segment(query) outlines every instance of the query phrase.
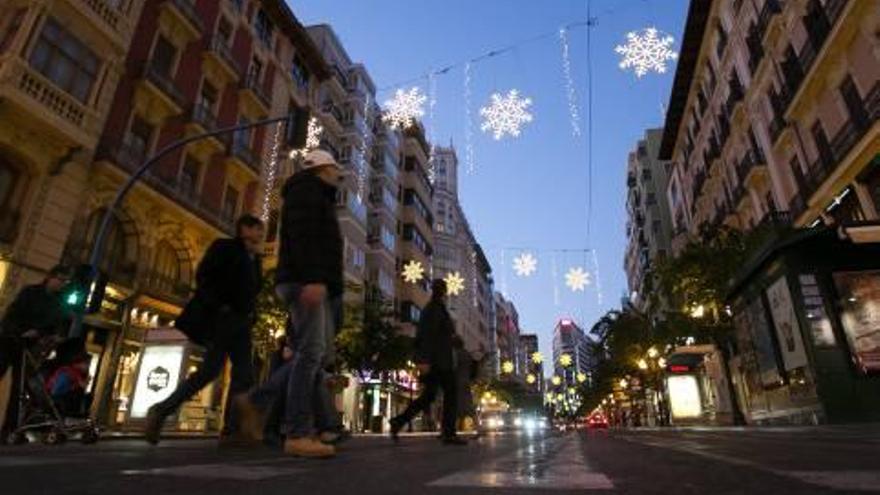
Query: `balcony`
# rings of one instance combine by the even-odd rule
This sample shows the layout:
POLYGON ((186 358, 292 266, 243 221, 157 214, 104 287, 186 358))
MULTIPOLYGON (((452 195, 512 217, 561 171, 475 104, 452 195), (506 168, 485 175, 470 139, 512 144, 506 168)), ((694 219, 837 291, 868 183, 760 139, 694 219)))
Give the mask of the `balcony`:
POLYGON ((53 130, 59 132, 70 144, 91 148, 95 146, 100 132, 99 119, 96 111, 56 86, 52 81, 33 69, 23 59, 9 54, 0 56, 0 80, 6 83, 0 85, 0 100, 8 102, 17 107, 17 115, 35 117, 45 129, 39 132, 43 133, 53 130))
POLYGON ((180 282, 177 278, 173 278, 153 271, 148 271, 140 280, 142 290, 152 295, 162 298, 169 298, 177 302, 186 302, 192 294, 192 288, 189 284, 180 282))
POLYGON ((0 243, 12 244, 16 239, 21 216, 20 212, 7 209, 0 211, 0 243))
POLYGON ((202 20, 202 16, 196 10, 192 0, 164 0, 160 8, 160 23, 165 23, 180 27, 190 40, 198 39, 205 28, 202 20))
POLYGON ((732 118, 737 104, 743 100, 744 96, 743 88, 738 79, 733 79, 729 82, 730 88, 730 92, 725 103, 725 113, 732 118))
MULTIPOLYGON (((217 130, 219 127, 217 119, 210 107, 203 102, 200 102, 193 105, 190 109, 187 126, 188 135, 200 134, 217 130)), ((219 136, 215 136, 194 142, 191 146, 199 147, 207 145, 209 153, 221 151, 224 147, 224 143, 219 136)))
POLYGON ((775 15, 781 13, 781 8, 778 0, 765 0, 764 4, 758 18, 757 31, 759 38, 762 42, 768 30, 768 28, 775 15))
POLYGON ((156 68, 151 62, 146 62, 143 67, 141 78, 142 84, 154 97, 153 99, 161 103, 166 115, 175 115, 181 113, 186 104, 186 98, 176 85, 169 75, 164 73, 156 68))
POLYGON ((331 101, 327 100, 322 103, 321 108, 321 112, 326 116, 331 118, 328 119, 341 133, 345 118, 341 110, 331 101))
POLYGON ((229 156, 246 167, 248 169, 259 175, 260 171, 260 163, 259 158, 248 145, 240 142, 237 142, 233 139, 229 149, 229 156))
POLYGON ((267 115, 271 106, 271 99, 260 82, 259 74, 252 73, 240 83, 240 94, 246 105, 253 109, 256 114, 263 116, 267 115))
POLYGON ((227 41, 217 36, 213 36, 209 41, 205 54, 205 61, 216 69, 216 72, 222 73, 227 82, 232 81, 238 81, 242 72, 240 66, 233 56, 230 49, 227 41))
POLYGON ((131 26, 129 21, 119 9, 106 0, 68 0, 75 10, 83 16, 95 27, 99 30, 120 49, 127 49, 131 26))

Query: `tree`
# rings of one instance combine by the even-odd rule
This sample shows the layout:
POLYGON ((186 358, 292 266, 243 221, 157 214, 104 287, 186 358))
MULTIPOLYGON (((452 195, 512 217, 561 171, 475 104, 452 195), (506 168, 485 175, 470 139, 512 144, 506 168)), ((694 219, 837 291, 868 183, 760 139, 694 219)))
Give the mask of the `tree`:
POLYGON ((253 349, 256 356, 264 363, 268 363, 270 356, 275 349, 277 335, 283 335, 286 329, 288 318, 288 310, 276 295, 274 290, 275 270, 270 270, 264 275, 261 290, 257 297, 255 308, 256 316, 256 321, 252 328, 253 349))

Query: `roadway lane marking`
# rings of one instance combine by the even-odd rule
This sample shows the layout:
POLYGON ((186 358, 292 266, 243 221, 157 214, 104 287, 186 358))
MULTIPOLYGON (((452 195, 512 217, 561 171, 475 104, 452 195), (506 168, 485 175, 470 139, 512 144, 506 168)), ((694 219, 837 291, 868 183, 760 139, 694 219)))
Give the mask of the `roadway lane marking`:
POLYGON ((257 481, 284 476, 290 476, 304 473, 306 470, 302 468, 263 465, 222 463, 205 464, 177 466, 140 470, 125 470, 120 473, 124 475, 139 476, 171 476, 198 479, 245 481, 257 481))
POLYGON ((71 458, 45 457, 34 457, 12 456, 4 456, 0 458, 0 468, 17 467, 37 466, 68 463, 76 460, 71 458))
POLYGON ((670 439, 658 440, 645 440, 616 436, 627 442, 678 451, 734 465, 742 466, 783 477, 792 478, 813 485, 845 490, 870 491, 880 492, 880 471, 859 471, 855 470, 827 471, 813 470, 799 471, 774 469, 745 459, 708 451, 706 446, 694 441, 674 441, 670 439))
POLYGON ((541 439, 512 455, 484 464, 478 469, 458 472, 431 482, 426 486, 439 487, 519 488, 524 489, 592 490, 609 490, 614 488, 612 481, 605 475, 592 469, 584 459, 580 436, 574 436, 558 442, 541 439), (563 444, 556 448, 558 443, 563 444))

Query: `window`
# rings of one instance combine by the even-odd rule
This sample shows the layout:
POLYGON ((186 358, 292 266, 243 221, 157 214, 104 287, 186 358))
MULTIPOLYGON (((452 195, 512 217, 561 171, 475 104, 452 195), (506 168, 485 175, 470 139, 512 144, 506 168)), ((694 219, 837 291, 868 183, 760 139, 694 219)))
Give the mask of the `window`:
POLYGON ((865 105, 857 87, 851 75, 848 74, 841 85, 839 90, 846 106, 852 123, 858 129, 864 129, 868 127, 870 122, 865 105))
POLYGON ((198 188, 201 165, 196 159, 189 155, 184 158, 184 163, 181 171, 180 184, 180 190, 188 197, 192 199, 196 198, 198 194, 198 188))
POLYGON ((126 147, 131 158, 141 161, 146 157, 150 150, 152 142, 152 138, 154 131, 154 127, 139 116, 133 116, 129 132, 126 138, 126 147))
POLYGON ((230 222, 234 221, 237 213, 239 193, 233 186, 227 186, 221 214, 224 220, 230 222))
POLYGON ((655 234, 659 234, 661 230, 662 226, 662 224, 660 220, 654 220, 652 223, 652 232, 655 234))
POLYGON ((174 71, 175 60, 177 55, 177 48, 163 36, 159 35, 156 41, 150 66, 152 71, 157 74, 167 78, 171 78, 174 71))
POLYGON ((273 25, 267 14, 263 10, 259 10, 255 17, 254 26, 257 36, 267 48, 271 48, 272 44, 272 37, 273 25))
POLYGON ((254 57, 249 68, 246 82, 248 86, 253 87, 259 86, 262 76, 263 68, 263 64, 261 60, 255 57, 254 57))
POLYGON ((830 167, 833 163, 833 153, 830 144, 820 121, 817 120, 815 124, 812 126, 811 131, 819 157, 820 163, 823 167, 830 167))
POLYGON ((646 205, 648 206, 652 206, 656 204, 657 202, 656 195, 654 192, 650 192, 647 194, 646 201, 646 205))
POLYGON ((61 89, 69 93, 81 102, 87 103, 100 66, 100 61, 96 54, 53 19, 49 18, 46 22, 35 45, 30 58, 30 65, 36 70, 45 76, 61 89))
POLYGON ((206 80, 203 81, 202 89, 198 97, 199 104, 213 112, 214 109, 218 100, 218 90, 206 80))
POLYGON ((308 70, 302 62, 298 56, 294 56, 291 68, 291 73, 292 77, 299 87, 303 88, 307 87, 309 81, 310 75, 308 70))
POLYGON ((0 39, 0 53, 5 52, 18 32, 24 19, 25 15, 28 11, 28 8, 22 7, 17 10, 11 17, 8 25, 5 30, 5 34, 0 39))
MULTIPOLYGON (((250 146, 251 138, 251 129, 249 128, 235 131, 233 138, 233 149, 247 148, 250 146)), ((249 123, 249 121, 246 117, 242 116, 239 119, 239 125, 245 125, 249 123)))
POLYGON ((153 268, 154 276, 157 282, 163 287, 173 287, 180 278, 180 262, 176 250, 166 241, 161 241, 157 247, 153 268))

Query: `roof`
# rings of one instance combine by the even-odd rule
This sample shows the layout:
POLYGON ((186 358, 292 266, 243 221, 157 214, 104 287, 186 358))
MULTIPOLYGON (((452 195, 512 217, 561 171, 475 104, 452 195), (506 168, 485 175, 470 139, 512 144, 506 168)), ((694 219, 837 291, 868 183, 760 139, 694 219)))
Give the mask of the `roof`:
POLYGON ((671 159, 681 123, 686 107, 688 96, 699 56, 701 46, 712 5, 713 0, 691 0, 677 66, 672 90, 667 110, 663 136, 659 154, 659 158, 663 160, 671 159))
POLYGON ((284 0, 263 0, 262 6, 269 16, 277 22, 280 29, 294 44, 297 48, 297 53, 301 54, 303 60, 308 66, 310 70, 319 80, 323 81, 330 76, 330 71, 320 51, 304 27, 284 0))

